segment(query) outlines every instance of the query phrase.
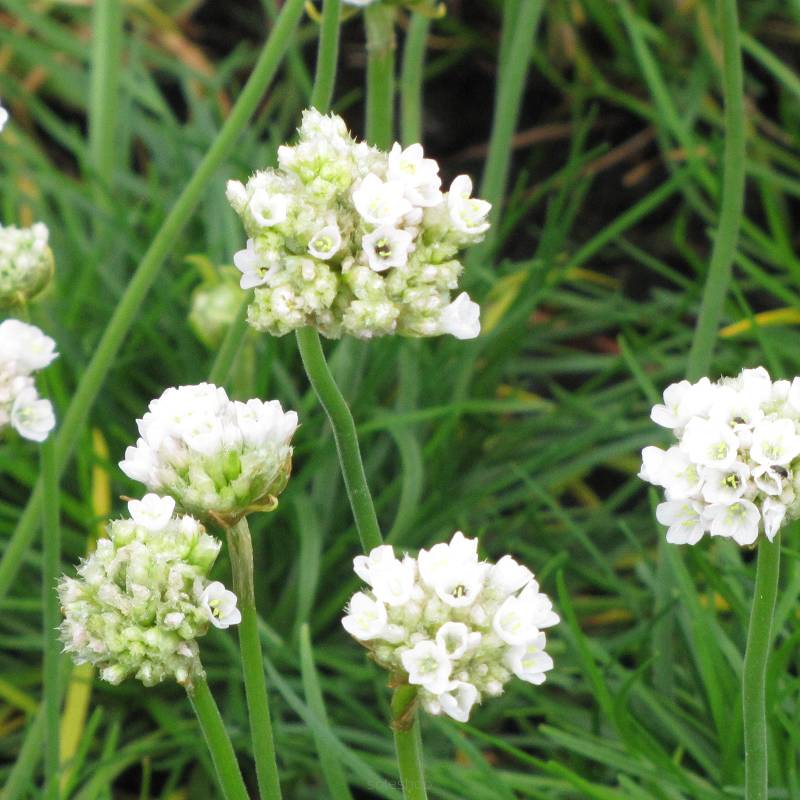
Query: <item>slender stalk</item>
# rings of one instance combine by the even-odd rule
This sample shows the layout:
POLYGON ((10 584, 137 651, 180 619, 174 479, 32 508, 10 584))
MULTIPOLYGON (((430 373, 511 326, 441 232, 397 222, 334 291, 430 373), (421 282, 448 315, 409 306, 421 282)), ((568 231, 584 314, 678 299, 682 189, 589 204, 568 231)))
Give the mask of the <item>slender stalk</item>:
MULTIPOLYGON (((293 31, 303 11, 304 0, 287 0, 246 85, 214 142, 162 225, 144 256, 114 312, 79 382, 55 440, 57 473, 62 474, 99 391, 136 316, 166 257, 202 197, 206 187, 227 155, 231 152, 239 135, 256 109, 278 68, 293 31)), ((0 560, 0 601, 5 597, 22 563, 24 555, 31 543, 38 524, 43 493, 41 478, 37 483, 26 508, 0 560)))
POLYGON ((416 688, 405 684, 395 690, 392 700, 393 725, 395 746, 403 793, 405 800, 427 800, 421 739, 418 717, 416 713, 416 688))
POLYGON ((421 14, 411 14, 411 20, 404 44, 400 84, 401 88, 401 140, 405 146, 422 141, 422 91, 426 44, 430 25, 429 18, 421 14))
POLYGON ((387 149, 392 145, 395 89, 395 63, 396 41, 394 29, 396 10, 391 6, 381 3, 373 3, 365 8, 364 13, 367 41, 367 92, 366 115, 366 137, 371 144, 382 149, 387 149))
POLYGON ((226 530, 233 577, 234 590, 237 595, 242 618, 238 631, 250 727, 260 795, 263 800, 278 800, 281 794, 272 727, 258 626, 253 580, 253 556, 251 535, 247 521, 245 517, 226 530))
POLYGON ((504 8, 503 29, 504 48, 501 62, 488 155, 481 184, 480 195, 493 204, 490 219, 492 224, 483 243, 471 251, 468 264, 479 264, 492 248, 508 180, 512 151, 512 140, 517 124, 538 26, 544 6, 544 0, 526 0, 520 4, 508 2, 504 8))
POLYGON ((98 203, 109 196, 116 152, 115 143, 116 118, 123 25, 122 0, 98 0, 94 5, 92 25, 92 42, 91 75, 89 99, 89 154, 90 164, 98 181, 98 203))
POLYGON ((687 364, 687 379, 694 382, 707 373, 710 366, 717 335, 717 331, 731 275, 743 210, 746 166, 746 152, 742 65, 736 0, 717 0, 722 38, 723 56, 724 134, 725 139, 719 224, 714 241, 701 307, 687 364))
POLYGON ((363 550, 367 552, 382 544, 382 537, 363 466, 355 426, 351 412, 334 379, 327 364, 318 333, 313 328, 304 328, 297 331, 297 341, 304 367, 313 388, 331 423, 344 480, 363 550))
POLYGON ((766 700, 766 675, 773 634, 773 621, 778 585, 780 562, 780 533, 772 543, 763 538, 759 542, 755 589, 748 633, 744 664, 742 693, 745 753, 745 800, 766 800, 768 796, 768 730, 766 700))
POLYGON ((220 713, 205 678, 195 679, 193 686, 187 689, 187 693, 199 722, 214 765, 222 792, 225 800, 249 800, 249 795, 245 786, 232 744, 225 729, 220 713))
POLYGON ((339 28, 341 8, 341 0, 324 0, 319 40, 318 45, 316 70, 310 105, 322 113, 326 113, 330 107, 334 91, 336 77, 339 47, 339 28))
POLYGON ((52 437, 42 444, 41 457, 41 467, 45 490, 42 512, 43 554, 42 585, 44 651, 43 656, 43 701, 45 722, 44 739, 45 788, 44 797, 48 800, 56 800, 59 796, 59 751, 60 707, 61 693, 59 672, 61 648, 58 635, 58 626, 60 614, 56 586, 60 570, 61 545, 60 524, 60 492, 58 471, 56 465, 54 441, 52 437))

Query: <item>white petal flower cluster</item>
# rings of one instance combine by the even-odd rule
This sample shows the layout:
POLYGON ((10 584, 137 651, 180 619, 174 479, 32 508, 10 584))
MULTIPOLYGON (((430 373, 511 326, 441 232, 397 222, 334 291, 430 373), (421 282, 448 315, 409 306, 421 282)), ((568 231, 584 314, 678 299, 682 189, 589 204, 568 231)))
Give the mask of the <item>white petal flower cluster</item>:
POLYGON ((474 338, 480 331, 479 308, 464 292, 453 299, 463 267, 458 259, 461 248, 481 240, 489 226, 490 203, 472 197, 472 182, 465 174, 456 178, 447 193, 442 191, 438 163, 425 157, 419 143, 403 149, 398 143, 387 153, 352 139, 341 117, 306 110, 303 115, 298 144, 278 148, 279 168, 255 173, 246 184, 230 180, 226 197, 242 220, 248 236, 246 248, 237 253, 233 261, 242 274, 241 288, 256 288, 248 318, 251 326, 278 336, 304 326, 312 326, 331 339, 346 334, 364 338, 392 334, 431 336, 447 333, 460 338, 474 338))
POLYGON ((148 412, 137 422, 140 436, 135 446, 128 447, 120 467, 129 477, 142 483, 151 491, 173 497, 184 510, 202 517, 211 512, 232 522, 252 507, 271 502, 284 489, 290 473, 292 451, 291 440, 298 423, 295 411, 284 412, 279 401, 262 402, 256 398, 243 402, 229 400, 225 390, 208 383, 166 389, 161 396, 150 403, 148 412))
POLYGON ((209 582, 207 577, 222 543, 207 533, 201 524, 191 516, 174 516, 175 500, 151 494, 129 503, 129 517, 112 521, 107 528, 108 538, 100 538, 95 551, 79 565, 76 578, 62 577, 58 588, 64 619, 60 627, 64 649, 77 664, 89 663, 98 668, 102 679, 116 685, 131 675, 149 687, 171 677, 185 686, 202 673, 196 639, 207 632, 209 623, 222 628, 240 621, 235 595, 217 582, 209 582))
POLYGON ((24 438, 38 442, 44 441, 55 426, 55 416, 50 401, 39 397, 34 381, 34 373, 50 364, 57 356, 54 340, 43 333, 38 327, 13 319, 8 319, 0 323, 0 431, 10 424, 24 438))
POLYGON ((29 228, 18 228, 14 226, 0 226, 0 307, 10 307, 20 305, 36 296, 50 283, 54 270, 54 257, 48 245, 49 235, 48 228, 42 223, 37 223, 29 228))
POLYGON ((706 534, 731 538, 741 545, 752 545, 762 531, 771 541, 784 522, 800 516, 800 379, 772 381, 765 368, 743 369, 737 378, 723 378, 715 384, 705 377, 693 384, 685 380, 670 386, 664 392, 664 403, 654 406, 650 416, 656 423, 673 431, 678 443, 665 451, 657 447, 647 447, 642 452, 641 478, 665 489, 666 500, 657 507, 658 521, 668 527, 667 541, 677 544, 695 544, 706 534))
POLYGON ((546 642, 544 630, 560 621, 548 597, 540 591, 532 572, 507 555, 494 564, 478 560, 477 539, 468 539, 457 531, 449 543, 441 543, 420 552, 416 559, 406 555, 399 560, 390 545, 380 546, 354 560, 355 573, 371 587, 352 596, 342 623, 345 629, 370 651, 371 659, 391 672, 394 680, 418 686, 421 704, 432 714, 446 714, 459 721, 467 721, 473 705, 486 696, 500 696, 505 683, 514 675, 533 684, 541 684, 554 662, 544 650, 546 642))

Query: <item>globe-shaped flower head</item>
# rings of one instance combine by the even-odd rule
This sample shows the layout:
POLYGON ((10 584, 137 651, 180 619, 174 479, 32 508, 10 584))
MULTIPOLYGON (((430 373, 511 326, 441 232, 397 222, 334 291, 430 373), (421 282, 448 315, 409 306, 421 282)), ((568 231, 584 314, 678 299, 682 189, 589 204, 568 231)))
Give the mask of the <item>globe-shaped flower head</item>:
POLYGON ((540 591, 532 572, 507 555, 494 564, 478 560, 476 539, 468 539, 457 531, 449 543, 440 543, 428 550, 421 550, 416 559, 407 555, 399 560, 390 545, 380 546, 354 560, 354 570, 371 588, 353 595, 342 623, 346 630, 370 651, 371 659, 391 672, 395 682, 418 686, 421 703, 432 715, 444 713, 459 721, 467 721, 473 705, 484 697, 501 695, 507 681, 514 675, 533 684, 541 684, 554 662, 544 650, 546 642, 544 630, 560 621, 548 597, 540 591))
POLYGON ((78 567, 77 578, 62 577, 58 590, 64 616, 60 629, 65 651, 78 663, 90 663, 99 669, 101 678, 115 685, 131 675, 149 687, 171 677, 187 687, 202 672, 196 639, 206 633, 210 624, 223 628, 241 621, 234 594, 207 578, 222 543, 205 532, 203 526, 191 516, 173 516, 174 500, 151 494, 129 503, 130 518, 115 520, 107 528, 108 537, 98 540, 96 550, 78 567))
POLYGON ((212 514, 231 523, 249 511, 264 505, 273 505, 276 497, 285 487, 291 468, 292 448, 290 442, 297 425, 297 414, 292 411, 284 412, 278 401, 263 402, 254 398, 244 403, 229 400, 225 390, 208 383, 167 389, 159 398, 150 402, 149 411, 137 423, 141 437, 135 446, 128 447, 120 467, 130 478, 142 482, 150 491, 172 496, 184 510, 201 517, 212 514))
POLYGON ((677 544, 696 544, 706 534, 731 538, 741 545, 753 544, 761 532, 771 541, 785 521, 800 517, 800 379, 772 381, 765 368, 744 369, 737 378, 723 378, 715 383, 704 377, 694 384, 685 381, 669 386, 664 393, 664 403, 653 407, 651 417, 656 423, 671 430, 677 441, 665 451, 657 447, 645 447, 640 478, 665 489, 666 500, 657 507, 657 519, 668 528, 667 541, 677 544))
POLYGON ((463 268, 458 256, 463 247, 480 241, 488 228, 489 203, 472 197, 472 182, 465 174, 456 178, 447 193, 442 191, 438 164, 425 156, 419 143, 403 149, 398 143, 387 153, 352 139, 341 117, 304 111, 298 144, 278 148, 279 168, 255 173, 245 185, 235 180, 228 183, 227 198, 241 218, 249 238, 245 249, 237 253, 233 262, 242 273, 241 288, 256 288, 248 317, 251 326, 278 336, 304 326, 313 326, 329 338, 347 334, 363 338, 396 333, 411 336, 432 336, 448 333, 460 338, 473 338, 480 332, 479 308, 464 292, 453 298, 463 268))
POLYGON ((54 267, 53 255, 48 245, 49 231, 44 224, 38 223, 29 228, 20 228, 0 225, 0 309, 21 305, 38 295, 49 283, 53 275, 54 267))

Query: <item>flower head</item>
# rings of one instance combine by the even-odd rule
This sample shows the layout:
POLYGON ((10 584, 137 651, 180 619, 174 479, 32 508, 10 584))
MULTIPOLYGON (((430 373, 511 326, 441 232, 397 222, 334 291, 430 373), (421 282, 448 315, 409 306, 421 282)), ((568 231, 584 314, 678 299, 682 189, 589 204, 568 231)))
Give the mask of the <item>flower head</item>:
POLYGON ((461 249, 482 239, 488 227, 489 203, 472 197, 472 183, 466 175, 454 179, 449 192, 442 192, 438 163, 426 157, 419 143, 403 148, 397 143, 387 153, 352 139, 341 117, 321 115, 313 109, 304 112, 298 143, 278 149, 279 168, 255 173, 246 184, 231 180, 226 191, 229 202, 242 219, 248 238, 245 246, 233 259, 241 274, 241 288, 256 288, 248 317, 251 326, 280 336, 301 326, 312 326, 333 339, 344 334, 365 338, 384 335, 433 336, 448 333, 460 338, 473 338, 480 332, 479 307, 464 294, 450 302, 463 268, 458 258, 461 249))
POLYGON ((35 326, 11 318, 0 323, 0 431, 10 424, 22 437, 38 442, 44 441, 55 426, 55 416, 50 401, 39 397, 34 381, 34 373, 48 365, 57 357, 54 341, 35 326))
POLYGON ((263 402, 254 398, 246 402, 230 401, 223 388, 204 383, 199 385, 170 388, 150 403, 149 410, 138 422, 140 437, 135 446, 128 447, 120 467, 130 478, 142 482, 150 491, 172 496, 185 511, 201 516, 211 513, 234 520, 252 507, 272 502, 285 486, 291 467, 291 439, 297 426, 297 415, 294 411, 284 412, 278 401, 263 402))
POLYGON ((189 324, 197 338, 210 349, 215 350, 221 345, 226 333, 236 318, 242 303, 242 295, 237 280, 233 280, 226 271, 219 282, 201 284, 193 291, 191 299, 191 308, 188 319, 189 324))
POLYGON ((545 636, 542 630, 559 622, 548 597, 540 591, 531 571, 506 555, 494 565, 479 560, 476 541, 456 532, 449 543, 441 543, 420 551, 416 559, 407 555, 399 559, 390 545, 384 545, 354 559, 354 571, 370 587, 353 595, 342 623, 346 630, 370 651, 372 659, 391 672, 395 679, 417 686, 423 706, 432 714, 444 713, 459 721, 466 721, 473 705, 486 696, 498 696, 512 675, 538 685, 554 664, 544 651, 545 636))
POLYGON ((678 544, 695 544, 706 534, 731 538, 741 545, 752 545, 762 531, 771 541, 784 521, 800 517, 800 381, 773 381, 765 369, 744 369, 737 378, 724 378, 714 384, 705 377, 693 384, 685 380, 670 386, 664 391, 664 402, 653 407, 651 418, 660 425, 671 429, 678 442, 665 451, 655 446, 643 449, 641 478, 665 489, 666 500, 657 507, 657 520, 668 527, 667 541, 678 544))
POLYGON ((48 229, 43 223, 37 223, 29 228, 20 228, 0 225, 0 308, 4 307, 8 308, 23 304, 36 296, 49 284, 54 272, 54 257, 48 245, 49 233, 48 229))
POLYGON ((207 577, 222 544, 204 531, 203 526, 191 516, 171 516, 174 500, 151 495, 129 503, 130 517, 112 521, 107 528, 108 537, 99 540, 95 551, 79 565, 76 578, 62 577, 58 589, 64 617, 60 627, 64 648, 76 663, 89 663, 97 667, 103 680, 116 684, 132 675, 149 687, 170 677, 187 686, 202 672, 196 639, 205 634, 210 624, 224 628, 239 621, 235 596, 217 582, 209 583, 207 577))

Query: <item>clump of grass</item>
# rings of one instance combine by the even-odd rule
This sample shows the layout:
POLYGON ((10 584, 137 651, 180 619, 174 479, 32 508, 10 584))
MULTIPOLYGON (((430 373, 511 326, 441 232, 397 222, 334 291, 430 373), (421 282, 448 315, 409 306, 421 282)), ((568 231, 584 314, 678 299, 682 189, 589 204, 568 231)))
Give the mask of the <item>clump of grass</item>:
MULTIPOLYGON (((737 158, 722 95, 731 75, 714 3, 507 2, 456 5, 440 20, 401 17, 397 136, 422 140, 448 175, 471 171, 498 209, 495 237, 471 256, 466 279, 483 308, 484 334, 476 343, 344 340, 327 346, 331 369, 353 412, 379 520, 389 542, 412 549, 430 544, 458 527, 480 537, 487 555, 509 552, 534 565, 565 620, 551 646, 557 666, 544 689, 516 683, 464 725, 423 718, 428 791, 441 798, 723 798, 743 795, 742 723, 738 700, 754 560, 724 541, 685 551, 663 548, 650 497, 636 477, 640 447, 658 442, 646 413, 663 386, 685 375, 732 373, 763 362, 777 378, 800 372, 794 339, 800 295, 792 220, 800 190, 797 38, 800 6, 761 0, 740 7, 746 161, 737 158), (731 163, 745 172, 745 201, 737 225, 731 224, 731 163), (737 227, 737 245, 720 255, 714 239, 737 227)), ((189 255, 226 265, 240 244, 239 225, 224 199, 224 180, 270 162, 308 102, 319 26, 307 17, 282 43, 290 53, 249 96, 251 124, 230 114, 260 49, 265 17, 257 4, 222 9, 185 3, 48 7, 9 0, 2 2, 0 95, 15 119, 1 141, 0 192, 4 221, 48 223, 59 266, 56 288, 30 313, 60 344, 49 380, 62 424, 52 455, 62 476, 60 496, 64 570, 84 553, 101 515, 118 513, 97 499, 110 479, 112 497, 133 492, 115 467, 148 400, 167 386, 213 378, 239 396, 277 397, 302 413, 293 478, 276 513, 254 524, 258 606, 282 784, 286 797, 398 797, 384 676, 349 643, 338 622, 343 604, 358 586, 349 564, 359 545, 330 430, 304 375, 295 340, 245 336, 242 317, 218 356, 207 350, 186 325, 190 290, 200 280, 189 255)), ((0 443, 0 636, 0 777, 9 798, 41 795, 44 713, 40 576, 52 557, 37 537, 42 497, 35 451, 20 441, 0 443)), ((212 768, 181 694, 166 687, 155 695, 92 682, 87 714, 65 717, 64 796, 210 797, 212 768)), ((783 545, 785 572, 775 614, 776 649, 766 678, 773 795, 798 796, 796 655, 797 552, 790 534, 783 545)), ((203 660, 251 789, 256 772, 248 753, 246 708, 231 637, 209 635, 203 660)), ((344 24, 333 108, 363 132, 364 54, 362 26, 351 18, 344 24)), ((71 697, 91 677, 63 666, 65 690, 71 697)))

